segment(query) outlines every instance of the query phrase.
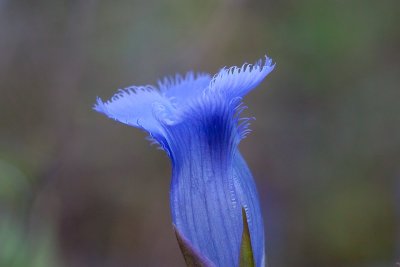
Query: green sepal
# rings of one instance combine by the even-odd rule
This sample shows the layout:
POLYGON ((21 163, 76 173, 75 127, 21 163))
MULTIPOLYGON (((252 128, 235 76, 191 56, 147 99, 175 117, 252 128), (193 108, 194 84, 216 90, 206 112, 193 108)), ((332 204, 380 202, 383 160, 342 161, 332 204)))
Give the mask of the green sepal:
POLYGON ((242 206, 242 209, 243 229, 240 251, 239 262, 239 267, 254 267, 255 265, 250 235, 249 229, 246 212, 244 208, 242 206))
POLYGON ((202 255, 201 254, 198 250, 191 245, 190 241, 185 238, 178 230, 175 226, 174 224, 173 226, 174 230, 180 248, 186 263, 187 267, 215 267, 215 266, 209 259, 202 255))

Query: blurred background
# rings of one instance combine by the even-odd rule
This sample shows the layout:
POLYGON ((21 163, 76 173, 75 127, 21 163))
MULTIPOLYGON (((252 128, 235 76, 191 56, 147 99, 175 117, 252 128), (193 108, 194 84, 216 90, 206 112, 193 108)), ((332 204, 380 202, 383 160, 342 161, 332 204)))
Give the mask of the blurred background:
POLYGON ((163 76, 191 70, 215 73, 221 67, 253 62, 267 53, 277 63, 277 67, 258 88, 244 100, 249 107, 248 114, 257 118, 252 124, 253 132, 241 144, 241 150, 252 170, 260 193, 265 222, 269 267, 293 266, 300 267, 394 267, 400 258, 400 1, 337 0, 333 1, 306 0, 258 1, 254 0, 150 1, 49 1, 0 0, 0 267, 64 267, 184 266, 171 225, 168 196, 171 169, 168 157, 145 140, 145 133, 110 120, 91 110, 96 97, 109 98, 117 89, 133 85, 154 84, 163 76))

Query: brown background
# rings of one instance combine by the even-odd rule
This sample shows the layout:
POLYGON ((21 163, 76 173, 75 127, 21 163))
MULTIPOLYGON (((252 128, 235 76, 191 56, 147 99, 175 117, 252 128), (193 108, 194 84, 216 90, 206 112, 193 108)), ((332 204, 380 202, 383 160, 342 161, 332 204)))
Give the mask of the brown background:
POLYGON ((184 266, 171 226, 168 195, 171 169, 167 156, 149 145, 143 132, 109 120, 90 109, 97 95, 107 99, 119 88, 131 85, 152 84, 164 76, 192 69, 214 73, 221 67, 255 61, 266 53, 277 62, 276 70, 244 101, 249 107, 248 114, 257 118, 252 124, 253 133, 241 143, 241 150, 252 170, 259 188, 265 221, 268 260, 271 266, 390 267, 400 260, 399 224, 400 208, 400 64, 399 1, 325 1, 311 0, 253 1, 249 0, 199 1, 172 0, 168 1, 22 1, 0 0, 0 266, 73 266, 117 267, 126 266, 184 266))

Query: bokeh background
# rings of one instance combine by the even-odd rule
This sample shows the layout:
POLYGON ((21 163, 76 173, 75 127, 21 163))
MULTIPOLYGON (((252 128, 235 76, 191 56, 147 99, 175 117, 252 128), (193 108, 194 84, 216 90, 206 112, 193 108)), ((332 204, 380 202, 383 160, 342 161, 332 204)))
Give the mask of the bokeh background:
POLYGON ((108 99, 117 89, 132 85, 155 84, 159 78, 189 69, 214 73, 221 67, 253 62, 267 53, 278 65, 259 87, 244 100, 249 107, 248 114, 257 118, 252 124, 253 131, 240 147, 254 174, 260 193, 265 221, 269 267, 294 266, 301 267, 394 267, 400 259, 400 1, 337 0, 333 1, 307 0, 258 1, 254 0, 187 1, 183 0, 157 1, 100 1, 0 0, 0 267, 64 267, 184 266, 171 225, 168 194, 171 168, 167 156, 144 140, 146 134, 103 117, 91 109, 97 95, 108 99))

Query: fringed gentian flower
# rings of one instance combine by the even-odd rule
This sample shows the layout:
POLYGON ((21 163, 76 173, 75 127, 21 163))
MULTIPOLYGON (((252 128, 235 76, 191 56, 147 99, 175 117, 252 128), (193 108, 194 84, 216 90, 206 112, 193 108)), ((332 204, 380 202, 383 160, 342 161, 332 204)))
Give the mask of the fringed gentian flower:
POLYGON ((156 142, 170 157, 172 164, 172 178, 170 192, 170 203, 174 227, 187 263, 198 266, 243 266, 242 260, 245 246, 245 233, 249 231, 250 260, 254 266, 265 266, 265 247, 263 222, 256 188, 250 171, 238 148, 238 144, 249 132, 249 118, 241 118, 240 115, 246 107, 242 105, 242 98, 262 81, 275 67, 267 56, 264 61, 260 60, 255 65, 245 64, 241 67, 222 68, 214 77, 203 73, 195 74, 190 72, 183 76, 177 75, 173 78, 166 78, 158 83, 158 87, 148 86, 134 86, 118 91, 109 101, 105 102, 98 98, 94 109, 117 121, 142 129, 148 132, 152 141, 156 142))

